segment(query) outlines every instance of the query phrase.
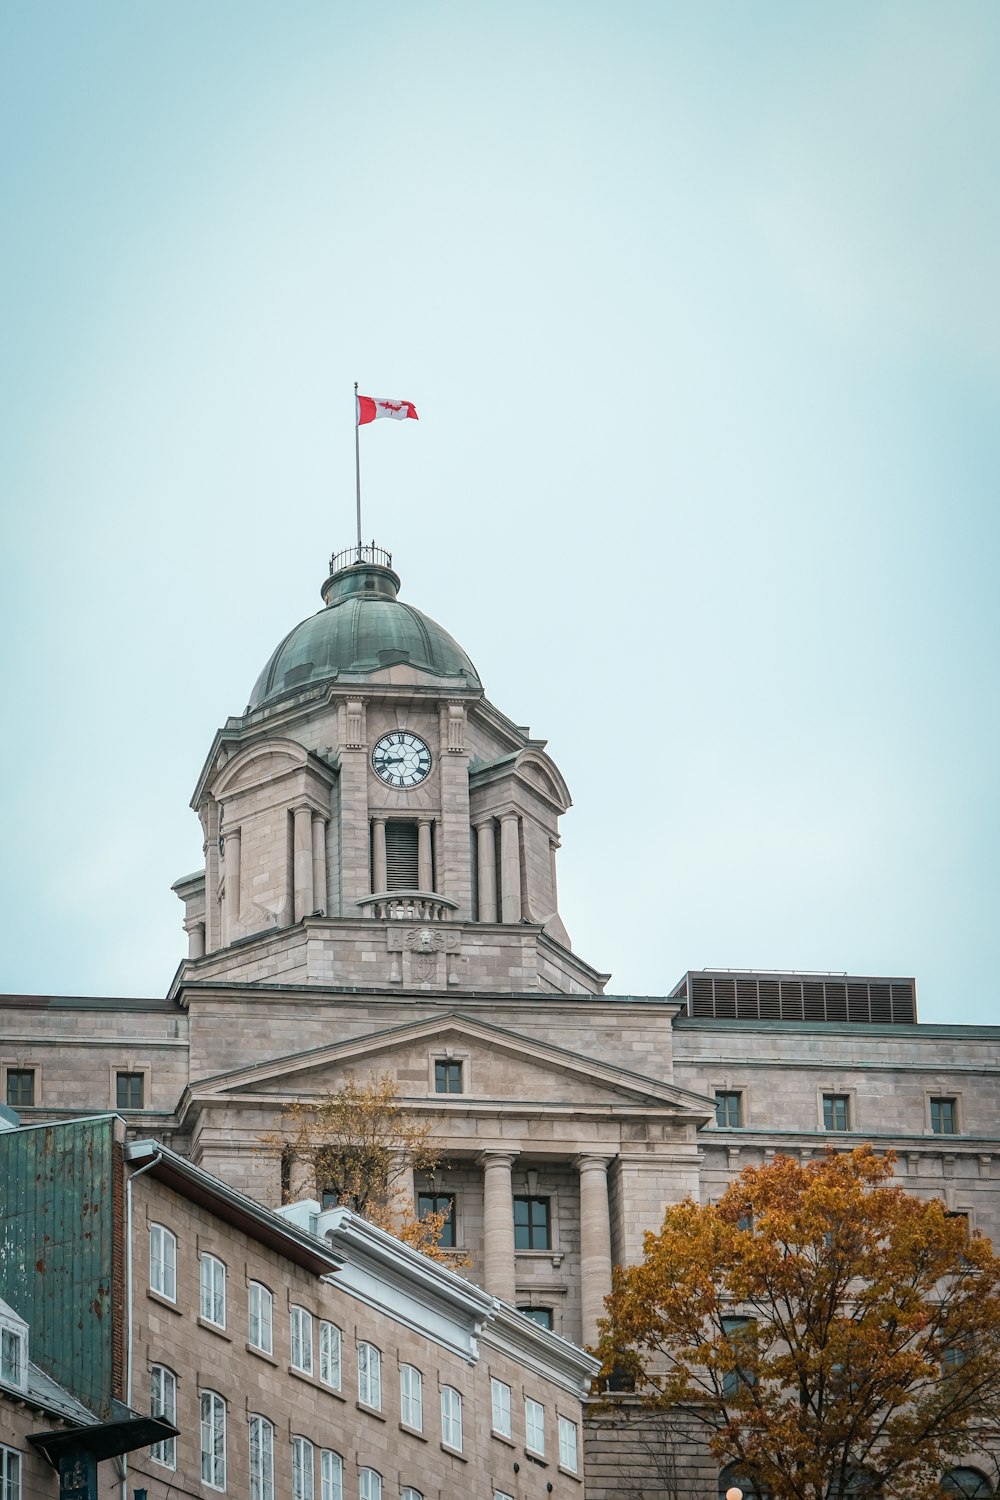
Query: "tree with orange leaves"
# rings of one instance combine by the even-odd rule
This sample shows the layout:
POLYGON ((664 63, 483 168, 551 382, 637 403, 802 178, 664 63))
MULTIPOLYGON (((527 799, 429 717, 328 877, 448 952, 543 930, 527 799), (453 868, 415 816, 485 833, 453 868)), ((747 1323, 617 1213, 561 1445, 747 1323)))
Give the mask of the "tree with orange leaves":
POLYGON ((891 1183, 894 1157, 864 1147, 805 1163, 786 1157, 744 1171, 714 1204, 681 1203, 668 1209, 660 1232, 646 1234, 643 1263, 616 1271, 599 1347, 611 1385, 632 1385, 662 1412, 684 1409, 707 1430, 710 1449, 720 1464, 734 1464, 755 1491, 783 1500, 859 1500, 885 1493, 921 1500, 940 1495, 942 1470, 991 1440, 1000 1414, 1000 1261, 986 1238, 973 1234, 936 1199, 921 1199, 891 1183))

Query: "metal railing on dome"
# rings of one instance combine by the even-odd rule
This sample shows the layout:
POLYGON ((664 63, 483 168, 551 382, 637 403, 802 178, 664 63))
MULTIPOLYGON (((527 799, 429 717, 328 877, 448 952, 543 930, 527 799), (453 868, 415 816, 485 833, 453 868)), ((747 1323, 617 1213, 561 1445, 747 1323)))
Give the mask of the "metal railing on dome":
POLYGON ((392 553, 378 546, 373 541, 369 544, 357 544, 332 555, 330 561, 330 571, 331 575, 345 568, 362 564, 366 564, 392 568, 392 553))

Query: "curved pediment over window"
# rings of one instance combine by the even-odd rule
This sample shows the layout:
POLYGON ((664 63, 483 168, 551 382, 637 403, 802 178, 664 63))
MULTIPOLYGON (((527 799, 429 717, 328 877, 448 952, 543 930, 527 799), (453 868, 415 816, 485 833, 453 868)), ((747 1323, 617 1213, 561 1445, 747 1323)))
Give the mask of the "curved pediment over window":
POLYGON ((239 791, 270 783, 303 770, 315 763, 315 758, 302 746, 293 740, 282 738, 259 742, 232 757, 217 774, 211 786, 211 792, 217 799, 224 799, 239 791))

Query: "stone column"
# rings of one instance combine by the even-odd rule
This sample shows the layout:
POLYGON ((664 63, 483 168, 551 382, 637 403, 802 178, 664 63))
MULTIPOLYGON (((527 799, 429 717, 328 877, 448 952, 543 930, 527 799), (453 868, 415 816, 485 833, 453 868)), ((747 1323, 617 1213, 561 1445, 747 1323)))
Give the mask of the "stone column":
POLYGON ((325 915, 327 911, 327 869, 326 846, 326 821, 321 814, 314 812, 312 816, 313 899, 313 910, 325 915))
POLYGON ((314 910, 313 892, 312 811, 306 806, 299 806, 293 810, 293 850, 294 922, 297 923, 314 910))
POLYGON ((513 1201, 511 1181, 511 1169, 516 1153, 488 1151, 482 1154, 480 1161, 484 1169, 484 1278, 486 1291, 513 1302, 515 1294, 515 1267, 513 1201))
POLYGON ((241 863, 241 834, 239 828, 226 832, 224 846, 225 890, 225 944, 231 943, 238 934, 236 930, 239 922, 240 910, 241 863))
POLYGON ((586 1154, 576 1158, 580 1181, 582 1343, 586 1346, 597 1343, 597 1321, 604 1313, 604 1300, 611 1289, 611 1272, 612 1268, 607 1170, 610 1157, 586 1154))
POLYGON ((519 831, 519 821, 517 813, 506 813, 501 816, 501 922, 515 924, 519 922, 522 914, 521 909, 519 831))
POLYGON ((421 817, 418 821, 418 887, 421 891, 430 892, 434 890, 433 864, 431 834, 431 819, 421 817))
POLYGON ((196 920, 189 925, 185 924, 188 933, 189 945, 188 958, 194 960, 202 958, 205 953, 205 922, 196 920))
POLYGON ((372 822, 373 853, 372 872, 372 888, 373 894, 386 892, 387 882, 386 824, 385 818, 374 818, 372 822))
POLYGON ((478 873, 478 918, 480 922, 495 923, 497 919, 496 854, 494 820, 490 817, 476 825, 478 873))

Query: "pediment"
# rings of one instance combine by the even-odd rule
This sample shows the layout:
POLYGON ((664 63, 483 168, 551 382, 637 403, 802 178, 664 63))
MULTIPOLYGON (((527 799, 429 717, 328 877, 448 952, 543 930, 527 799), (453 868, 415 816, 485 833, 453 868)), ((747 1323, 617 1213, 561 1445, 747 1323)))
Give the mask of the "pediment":
POLYGON ((296 742, 283 738, 276 740, 268 740, 254 745, 230 759, 217 776, 212 787, 213 794, 221 800, 236 792, 277 780, 304 767, 308 760, 308 752, 296 742))
POLYGON ((503 1104, 562 1114, 594 1108, 633 1115, 636 1109, 665 1113, 695 1123, 703 1123, 714 1113, 714 1104, 702 1096, 676 1086, 456 1012, 357 1037, 211 1077, 190 1085, 191 1097, 200 1101, 302 1099, 338 1090, 350 1076, 360 1080, 385 1071, 395 1078, 400 1098, 414 1102, 425 1101, 443 1109, 494 1108, 503 1104), (433 1057, 461 1058, 466 1088, 461 1095, 444 1095, 433 1092, 433 1057))

